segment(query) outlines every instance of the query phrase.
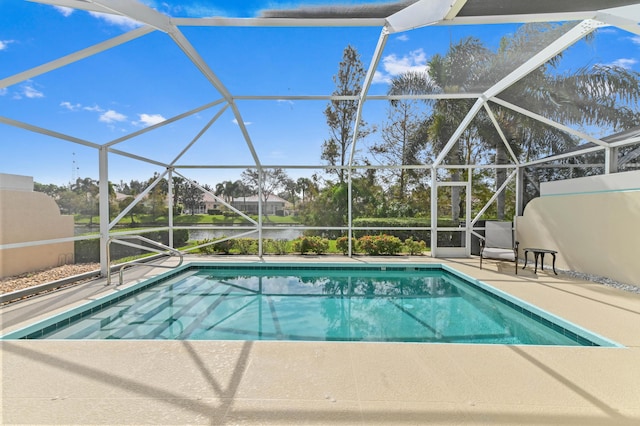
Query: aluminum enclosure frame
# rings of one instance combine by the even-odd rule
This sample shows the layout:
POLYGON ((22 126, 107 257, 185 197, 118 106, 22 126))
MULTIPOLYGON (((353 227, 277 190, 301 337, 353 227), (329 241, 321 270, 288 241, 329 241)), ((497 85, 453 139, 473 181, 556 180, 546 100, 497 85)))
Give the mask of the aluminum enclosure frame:
MULTIPOLYGON (((521 168, 572 156, 601 151, 605 151, 605 174, 617 170, 613 154, 619 147, 638 143, 640 138, 636 136, 613 142, 605 141, 575 130, 505 101, 499 97, 501 93, 551 58, 585 37, 596 29, 609 24, 640 35, 640 1, 601 0, 557 2, 543 1, 532 5, 530 1, 517 0, 509 3, 511 13, 495 13, 499 1, 481 2, 477 0, 454 0, 448 3, 437 0, 422 0, 398 3, 398 10, 389 16, 377 16, 382 8, 374 10, 363 7, 361 17, 349 16, 349 9, 334 8, 330 11, 313 9, 274 13, 260 18, 183 18, 166 16, 134 0, 33 0, 39 3, 111 14, 129 18, 141 23, 140 27, 108 40, 0 80, 0 89, 17 84, 157 31, 165 32, 182 52, 218 92, 221 98, 141 130, 103 144, 92 142, 9 118, 0 116, 0 123, 95 149, 99 152, 101 271, 106 276, 108 265, 104 253, 114 225, 164 177, 177 173, 179 169, 200 168, 255 168, 262 174, 264 169, 275 167, 321 169, 329 166, 309 165, 287 166, 262 164, 236 101, 249 99, 254 100, 290 99, 295 100, 357 100, 358 106, 354 135, 358 134, 358 126, 365 101, 376 99, 477 99, 474 105, 432 164, 415 166, 431 170, 432 209, 438 185, 438 171, 453 167, 442 164, 444 159, 480 110, 486 111, 508 152, 511 163, 503 167, 514 169, 506 182, 516 180, 517 211, 521 213, 521 168), (281 26, 314 27, 381 27, 380 36, 359 95, 354 97, 325 95, 291 96, 233 96, 179 28, 190 26, 276 27, 281 26), (389 35, 427 26, 570 21, 581 21, 578 25, 536 54, 493 86, 481 93, 468 94, 446 94, 400 97, 368 95, 374 73, 380 61, 389 35), (570 153, 520 164, 490 108, 492 102, 583 139, 594 144, 570 153), (254 160, 254 164, 225 166, 210 164, 179 164, 179 160, 228 108, 232 111, 244 140, 254 160), (116 145, 137 136, 154 130, 195 114, 208 112, 215 107, 219 108, 201 130, 170 163, 166 163, 117 149, 116 145), (111 153, 162 167, 166 170, 115 219, 109 223, 108 204, 108 158, 111 153)), ((347 170, 349 192, 348 225, 342 228, 352 235, 352 176, 354 168, 363 168, 353 164, 358 140, 353 136, 347 170)), ((253 226, 246 229, 258 233, 260 255, 262 255, 262 214, 257 222, 247 217, 253 226)), ((2 245, 0 250, 58 242, 50 240, 2 245)), ((436 248, 437 214, 431 214, 432 246, 436 248)), ((480 215, 465 224, 468 239, 480 215)), ((480 212, 485 210, 506 187, 505 183, 480 212)), ((169 203, 169 230, 174 229, 172 207, 169 203)), ((474 169, 480 166, 466 165, 460 167, 474 169)), ((262 196, 257 207, 262 213, 262 196)), ((349 256, 353 253, 349 239, 349 256)), ((232 209, 224 200, 217 199, 232 209)), ((299 229, 316 229, 311 226, 299 229)), ((80 236, 71 240, 86 239, 80 236)))

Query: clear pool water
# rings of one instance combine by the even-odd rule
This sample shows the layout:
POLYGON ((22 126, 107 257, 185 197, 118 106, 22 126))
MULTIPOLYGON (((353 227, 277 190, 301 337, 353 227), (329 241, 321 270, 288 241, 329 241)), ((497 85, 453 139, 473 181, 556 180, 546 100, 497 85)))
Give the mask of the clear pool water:
POLYGON ((423 342, 503 344, 565 345, 603 345, 603 340, 532 307, 494 290, 485 284, 471 281, 445 267, 402 266, 350 267, 334 266, 238 266, 226 264, 209 267, 202 265, 187 267, 97 301, 3 338, 87 339, 268 340, 346 341, 423 342))

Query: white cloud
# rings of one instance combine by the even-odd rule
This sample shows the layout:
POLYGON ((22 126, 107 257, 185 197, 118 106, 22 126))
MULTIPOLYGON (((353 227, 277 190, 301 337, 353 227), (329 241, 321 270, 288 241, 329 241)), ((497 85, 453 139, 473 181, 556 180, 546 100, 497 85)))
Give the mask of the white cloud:
POLYGON ((427 68, 427 56, 422 48, 410 52, 406 55, 399 57, 394 54, 385 56, 382 60, 382 66, 384 71, 376 71, 373 79, 373 83, 390 83, 391 79, 408 71, 417 71, 424 72, 427 68))
POLYGON ((25 97, 30 99, 43 98, 45 95, 40 91, 32 86, 32 81, 28 81, 19 87, 18 92, 14 92, 13 99, 21 99, 25 97))
POLYGON ((139 114, 140 121, 133 123, 135 124, 139 124, 145 126, 149 126, 157 124, 162 122, 166 120, 166 118, 159 114, 139 114))
POLYGON ((74 9, 66 7, 60 6, 53 6, 56 10, 64 16, 67 17, 71 15, 74 11, 74 9))
POLYGON ((401 41, 408 41, 409 39, 409 38, 406 34, 402 34, 397 37, 396 36, 396 40, 401 41))
POLYGON ((44 94, 38 90, 31 86, 27 86, 25 87, 24 88, 24 95, 28 98, 40 98, 44 97, 44 94))
POLYGON ((292 108, 293 108, 294 102, 291 100, 283 99, 279 99, 276 101, 280 104, 284 104, 288 105, 292 108))
POLYGON ((372 82, 373 84, 382 83, 386 84, 390 84, 393 78, 389 75, 376 70, 373 77, 372 82))
POLYGON ((127 17, 122 16, 118 15, 108 14, 90 11, 89 14, 94 18, 102 20, 111 25, 113 25, 128 29, 136 28, 142 25, 140 23, 127 17))
MULTIPOLYGON (((244 124, 245 126, 250 125, 253 123, 251 122, 244 121, 244 124)), ((234 118, 232 121, 234 124, 238 125, 238 123, 237 119, 234 118)))
POLYGON ((633 36, 635 37, 630 37, 629 39, 633 44, 640 45, 640 36, 633 36))
POLYGON ((638 64, 638 60, 630 58, 621 58, 614 61, 610 64, 609 65, 620 67, 626 69, 631 69, 637 62, 638 64))
POLYGON ((418 49, 400 58, 393 54, 383 58, 383 65, 385 70, 392 75, 398 75, 407 71, 413 70, 418 71, 424 71, 426 67, 426 55, 422 49, 418 49))
MULTIPOLYGON (((80 103, 72 103, 68 101, 62 101, 59 106, 70 111, 85 111, 98 114, 98 121, 104 123, 108 124, 111 129, 116 130, 113 124, 118 122, 122 123, 127 122, 127 116, 112 109, 106 110, 95 104, 92 106, 84 106, 80 103)), ((148 126, 164 120, 164 117, 157 115, 139 114, 140 120, 139 122, 133 122, 134 125, 138 124, 148 126)), ((126 129, 117 129, 121 131, 126 131, 126 129)))
POLYGON ((9 44, 13 43, 16 41, 14 40, 0 40, 0 51, 8 49, 9 44))
POLYGON ((91 107, 86 106, 82 108, 83 110, 93 112, 103 112, 104 110, 100 107, 97 105, 95 105, 91 107))
POLYGON ((82 108, 81 104, 71 104, 71 103, 67 101, 64 101, 60 103, 60 107, 61 106, 71 111, 76 111, 82 108))
POLYGON ((8 89, 6 88, 0 88, 0 96, 3 96, 7 94, 8 93, 8 89))
POLYGON ((113 110, 108 110, 100 115, 99 120, 101 122, 110 124, 110 123, 127 121, 125 120, 128 118, 124 115, 113 110))

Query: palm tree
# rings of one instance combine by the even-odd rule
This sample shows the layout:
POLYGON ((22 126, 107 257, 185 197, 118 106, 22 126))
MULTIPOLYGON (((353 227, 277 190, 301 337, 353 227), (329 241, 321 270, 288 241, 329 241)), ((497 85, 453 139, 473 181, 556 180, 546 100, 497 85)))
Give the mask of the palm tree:
MULTIPOLYGON (((615 66, 594 65, 559 74, 557 68, 563 58, 561 53, 500 94, 501 99, 565 125, 577 127, 594 127, 614 132, 627 129, 636 125, 640 120, 638 101, 640 97, 640 74, 615 66)), ((523 161, 559 153, 578 144, 579 139, 560 130, 519 114, 500 105, 492 105, 499 123, 508 139, 516 142, 511 146, 523 161)), ((534 48, 539 49, 541 42, 549 41, 549 35, 542 36, 533 34, 545 34, 538 30, 542 24, 522 26, 514 38, 504 40, 494 59, 496 63, 520 56, 534 48)), ((550 35, 556 37, 573 24, 550 26, 546 24, 543 29, 551 28, 550 35)), ((504 214, 500 207, 504 204, 503 195, 498 198, 498 214, 504 214)), ((497 148, 505 148, 500 143, 497 148)))
MULTIPOLYGON (((609 127, 613 132, 631 127, 640 120, 637 103, 640 98, 640 74, 613 66, 595 66, 564 73, 556 71, 562 59, 561 53, 499 94, 501 99, 566 125, 609 127)), ((395 94, 482 92, 490 87, 530 57, 530 52, 537 52, 574 24, 565 25, 537 24, 523 25, 515 34, 504 38, 496 52, 489 51, 479 39, 467 38, 450 47, 445 55, 434 55, 428 63, 428 74, 431 80, 427 82, 412 75, 402 76, 394 81, 390 90, 395 94)), ((577 144, 578 139, 567 133, 492 102, 491 108, 514 153, 523 161, 563 151, 577 144)), ((491 149, 495 150, 494 161, 498 164, 506 162, 506 149, 485 111, 481 110, 446 157, 445 162, 457 164, 472 164, 475 156, 487 156, 491 149)), ((440 152, 471 107, 473 100, 442 99, 434 101, 430 116, 422 123, 417 132, 418 137, 427 138, 434 152, 440 152)), ((498 218, 504 217, 505 204, 503 192, 498 198, 498 218)), ((502 171, 496 174, 496 188, 503 183, 506 175, 502 171)), ((457 218, 455 208, 457 204, 456 195, 452 192, 453 220, 457 218)), ((453 171, 452 180, 461 180, 459 172, 453 171)))
POLYGON ((243 201, 242 211, 246 212, 246 197, 252 195, 252 190, 249 186, 245 185, 245 183, 238 179, 234 183, 234 194, 233 199, 237 198, 242 197, 243 201))
POLYGON ((317 185, 313 181, 313 180, 305 177, 297 178, 296 184, 297 190, 302 193, 301 199, 302 203, 309 200, 312 200, 317 193, 318 193, 318 189, 317 185))
POLYGON ((227 180, 217 184, 215 190, 215 195, 222 197, 224 201, 230 204, 235 196, 238 188, 238 181, 234 182, 229 180, 227 180))

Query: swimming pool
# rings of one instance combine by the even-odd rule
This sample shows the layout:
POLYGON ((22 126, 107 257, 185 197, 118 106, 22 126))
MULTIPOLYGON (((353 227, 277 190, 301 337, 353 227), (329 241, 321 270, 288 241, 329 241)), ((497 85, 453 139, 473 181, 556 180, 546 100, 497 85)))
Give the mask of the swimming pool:
POLYGON ((618 345, 463 274, 445 265, 396 264, 359 266, 340 264, 321 264, 192 263, 2 337, 6 339, 122 339, 367 341, 402 342, 611 346, 618 345))

